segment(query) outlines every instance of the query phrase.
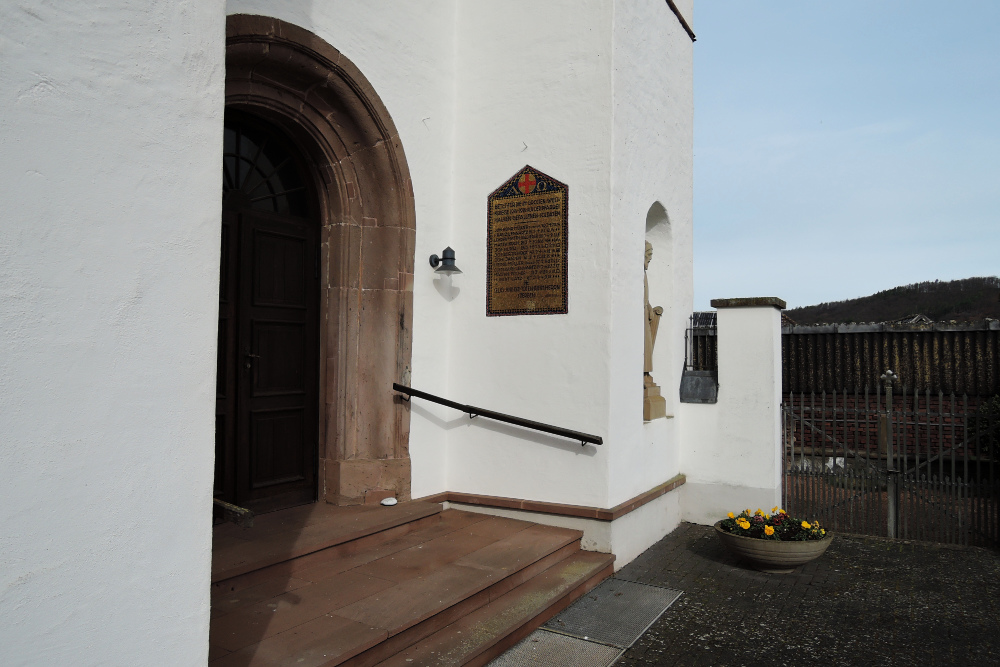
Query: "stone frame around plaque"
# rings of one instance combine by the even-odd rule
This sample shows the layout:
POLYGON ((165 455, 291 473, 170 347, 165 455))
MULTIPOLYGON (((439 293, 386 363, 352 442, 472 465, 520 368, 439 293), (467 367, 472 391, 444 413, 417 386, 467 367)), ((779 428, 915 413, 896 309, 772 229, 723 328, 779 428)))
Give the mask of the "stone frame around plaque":
POLYGON ((526 165, 487 197, 487 283, 486 316, 568 314, 568 185, 526 165))

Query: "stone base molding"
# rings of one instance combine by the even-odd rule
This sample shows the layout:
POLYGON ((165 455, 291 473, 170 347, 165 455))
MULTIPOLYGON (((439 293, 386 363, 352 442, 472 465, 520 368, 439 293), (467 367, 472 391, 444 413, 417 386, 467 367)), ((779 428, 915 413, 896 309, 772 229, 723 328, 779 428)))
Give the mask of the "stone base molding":
POLYGON ((613 521, 660 497, 684 484, 686 479, 682 473, 671 479, 616 506, 608 509, 586 506, 573 505, 458 492, 445 492, 424 497, 419 500, 430 502, 447 502, 495 508, 527 511, 554 515, 575 517, 605 521, 613 521))

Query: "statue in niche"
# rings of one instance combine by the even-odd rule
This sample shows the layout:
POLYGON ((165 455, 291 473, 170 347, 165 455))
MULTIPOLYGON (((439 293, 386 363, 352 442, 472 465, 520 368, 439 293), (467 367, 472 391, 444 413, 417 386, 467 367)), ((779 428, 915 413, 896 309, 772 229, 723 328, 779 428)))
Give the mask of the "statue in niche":
POLYGON ((647 270, 652 257, 652 245, 647 241, 645 245, 644 278, 644 296, 645 306, 644 311, 645 319, 643 383, 643 421, 648 421, 666 416, 666 402, 651 375, 653 366, 652 355, 660 318, 664 310, 661 306, 652 307, 649 300, 649 291, 647 270))

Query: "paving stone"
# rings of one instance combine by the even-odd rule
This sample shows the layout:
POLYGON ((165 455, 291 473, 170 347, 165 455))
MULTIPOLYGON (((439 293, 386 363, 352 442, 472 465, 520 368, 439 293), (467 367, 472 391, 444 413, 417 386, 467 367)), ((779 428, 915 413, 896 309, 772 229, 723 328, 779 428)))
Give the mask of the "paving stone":
POLYGON ((710 526, 684 524, 617 573, 618 578, 682 590, 683 594, 616 664, 622 666, 675 665, 701 666, 900 665, 997 665, 1000 658, 1000 555, 996 551, 867 538, 837 536, 824 557, 785 576, 752 571, 723 549, 710 526))

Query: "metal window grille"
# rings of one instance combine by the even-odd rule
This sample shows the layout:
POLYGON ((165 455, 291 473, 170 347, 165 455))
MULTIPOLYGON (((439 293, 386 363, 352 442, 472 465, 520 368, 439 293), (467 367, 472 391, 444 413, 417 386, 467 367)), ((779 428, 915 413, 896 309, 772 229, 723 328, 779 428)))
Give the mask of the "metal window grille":
POLYGON ((689 325, 685 334, 685 370, 692 371, 717 371, 718 367, 717 344, 717 319, 715 310, 706 312, 693 312, 689 319, 689 325))

